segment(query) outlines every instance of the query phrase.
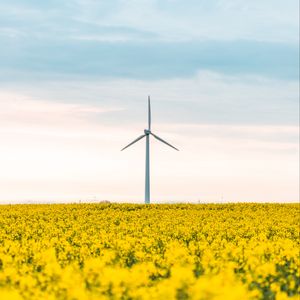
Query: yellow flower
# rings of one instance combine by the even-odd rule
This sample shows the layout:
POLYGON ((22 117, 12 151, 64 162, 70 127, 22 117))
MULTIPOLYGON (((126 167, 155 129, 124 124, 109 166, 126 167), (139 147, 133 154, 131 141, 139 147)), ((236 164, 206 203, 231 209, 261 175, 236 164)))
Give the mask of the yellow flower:
POLYGON ((299 204, 251 204, 193 205, 189 204, 167 205, 95 204, 62 204, 60 205, 17 205, 0 207, 0 299, 45 299, 86 300, 111 299, 156 300, 165 299, 218 300, 263 299, 263 291, 270 289, 277 299, 296 299, 299 292, 296 282, 300 278, 299 243, 298 227, 299 221, 299 204), (293 297, 288 297, 288 293, 280 289, 284 286, 293 297))

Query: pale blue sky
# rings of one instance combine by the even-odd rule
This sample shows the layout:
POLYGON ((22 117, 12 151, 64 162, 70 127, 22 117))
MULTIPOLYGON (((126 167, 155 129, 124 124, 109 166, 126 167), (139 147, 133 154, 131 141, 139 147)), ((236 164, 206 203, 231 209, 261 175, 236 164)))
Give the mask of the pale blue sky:
POLYGON ((236 74, 253 74, 290 79, 297 79, 299 74, 297 63, 298 57, 298 0, 280 1, 252 1, 248 3, 243 1, 132 1, 63 1, 11 1, 0 4, 0 16, 1 68, 5 73, 14 78, 18 75, 22 78, 22 72, 26 72, 25 78, 28 79, 28 72, 53 78, 58 75, 101 76, 151 79, 189 76, 193 76, 198 70, 210 70, 223 73, 236 74))
MULTIPOLYGON (((151 94, 153 101, 153 117, 158 129, 164 129, 166 135, 184 149, 186 157, 171 157, 179 161, 176 178, 168 178, 175 172, 172 160, 164 165, 169 154, 155 153, 153 161, 155 173, 153 192, 158 201, 169 200, 196 201, 201 198, 214 202, 222 196, 229 201, 297 201, 297 184, 299 101, 299 1, 266 0, 262 1, 222 0, 209 1, 149 0, 104 1, 82 0, 56 1, 12 1, 0 2, 0 126, 0 138, 7 146, 0 155, 8 170, 0 171, 4 193, 0 196, 0 200, 22 201, 27 199, 73 199, 95 197, 124 201, 139 201, 143 191, 143 150, 139 161, 114 151, 143 130, 147 95, 151 94), (69 144, 78 145, 82 142, 74 132, 75 128, 88 140, 87 149, 77 154, 73 161, 63 155, 69 144), (108 174, 111 167, 103 162, 112 160, 132 164, 130 175, 124 179, 121 174, 126 174, 126 165, 120 166, 120 178, 108 174), (29 176, 24 170, 29 168, 27 162, 31 149, 41 160, 29 176), (86 154, 98 148, 97 155, 86 163, 86 154), (172 196, 172 182, 176 181, 186 183, 178 187, 172 196), (52 157, 47 142, 59 151, 52 157), (48 166, 42 158, 46 152, 50 160, 48 166), (58 159, 62 168, 52 169, 58 159), (42 188, 37 194, 34 190, 37 184, 42 188), (19 194, 13 194, 14 186, 18 186, 19 194), (190 171, 193 165, 192 158, 198 171, 190 171), (236 183, 244 188, 235 192, 236 183), (190 148, 184 146, 190 136, 190 148), (94 171, 95 164, 103 173, 94 171), (170 174, 164 176, 165 169, 170 169, 170 174), (232 166, 232 175, 225 172, 232 166), (110 133, 111 141, 102 130, 110 133), (115 186, 119 187, 117 192, 111 192, 115 186), (199 154, 199 147, 206 150, 199 154), (93 174, 89 181, 86 174, 93 174), (70 165, 74 170, 69 175, 70 165), (64 138, 59 137, 62 129, 64 138), (241 145, 249 145, 241 150, 241 145), (59 172, 67 176, 59 177, 59 172)), ((118 173, 118 164, 111 169, 118 173)))

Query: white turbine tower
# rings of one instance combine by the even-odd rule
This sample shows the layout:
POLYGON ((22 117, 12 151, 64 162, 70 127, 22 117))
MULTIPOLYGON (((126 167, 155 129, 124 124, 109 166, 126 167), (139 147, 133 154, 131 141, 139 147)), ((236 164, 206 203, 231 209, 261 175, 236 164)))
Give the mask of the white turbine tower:
POLYGON ((144 129, 144 134, 140 136, 122 149, 120 150, 122 151, 129 147, 143 138, 146 137, 146 155, 145 176, 145 204, 149 204, 150 202, 150 163, 149 165, 150 159, 150 135, 151 135, 160 141, 174 149, 178 151, 180 151, 178 149, 167 142, 153 133, 151 130, 151 111, 150 100, 150 96, 148 96, 148 129, 144 129))

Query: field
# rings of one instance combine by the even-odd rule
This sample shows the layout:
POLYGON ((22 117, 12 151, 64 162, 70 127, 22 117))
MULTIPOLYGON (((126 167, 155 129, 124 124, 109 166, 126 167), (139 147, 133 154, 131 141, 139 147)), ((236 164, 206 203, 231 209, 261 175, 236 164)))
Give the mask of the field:
POLYGON ((162 205, 98 204, 71 204, 67 205, 8 205, 0 206, 0 299, 176 299, 299 299, 300 283, 299 268, 299 204, 266 204, 162 205))

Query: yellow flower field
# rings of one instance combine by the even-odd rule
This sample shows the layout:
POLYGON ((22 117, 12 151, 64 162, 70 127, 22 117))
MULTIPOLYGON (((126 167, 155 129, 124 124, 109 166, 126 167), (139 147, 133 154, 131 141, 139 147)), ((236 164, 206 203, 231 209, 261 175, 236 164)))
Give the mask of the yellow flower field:
POLYGON ((300 284, 299 245, 299 204, 275 204, 153 205, 115 204, 71 204, 67 205, 5 205, 0 207, 0 299, 176 299, 299 299, 300 284))

